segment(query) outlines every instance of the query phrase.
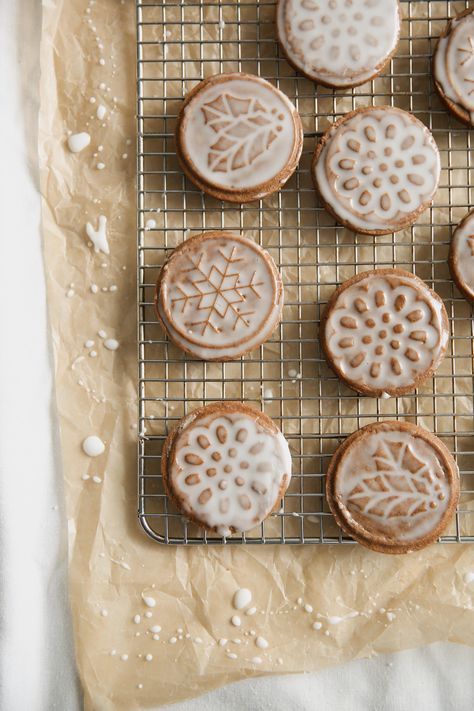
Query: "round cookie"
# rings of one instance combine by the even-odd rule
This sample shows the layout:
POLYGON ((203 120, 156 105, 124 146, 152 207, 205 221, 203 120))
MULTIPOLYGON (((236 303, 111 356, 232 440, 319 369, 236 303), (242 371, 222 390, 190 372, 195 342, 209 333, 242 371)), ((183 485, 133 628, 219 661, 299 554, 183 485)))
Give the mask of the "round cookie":
POLYGON ((381 235, 401 230, 413 223, 423 211, 430 206, 437 190, 440 174, 440 158, 437 146, 432 135, 425 125, 409 113, 397 108, 385 106, 360 108, 343 116, 325 132, 317 146, 312 163, 312 175, 315 186, 326 209, 343 225, 357 232, 373 235, 381 235))
POLYGON ((396 50, 399 40, 401 22, 399 0, 330 0, 324 3, 313 0, 279 0, 277 8, 277 29, 279 42, 286 57, 294 68, 319 84, 334 88, 346 88, 362 84, 378 75, 384 68, 396 50))
POLYGON ((199 408, 184 418, 166 440, 162 456, 162 473, 165 489, 182 514, 195 523, 221 536, 248 531, 261 523, 279 504, 291 480, 291 457, 287 441, 275 424, 267 415, 243 403, 222 402, 199 408))
POLYGON ((441 99, 448 109, 462 122, 474 126, 474 7, 465 10, 449 22, 439 39, 433 57, 433 75, 436 89, 441 99))
POLYGON ((449 262, 451 274, 458 288, 466 299, 474 304, 474 209, 464 217, 455 230, 453 234, 450 247, 449 262))
POLYGON ((339 526, 362 545, 382 553, 400 554, 418 550, 434 542, 442 533, 454 514, 459 497, 459 472, 455 461, 447 448, 436 436, 422 428, 406 422, 387 421, 368 425, 349 436, 340 446, 332 457, 326 477, 326 495, 329 506, 339 526))
POLYGON ((283 287, 280 274, 270 254, 252 240, 224 231, 214 231, 198 234, 188 239, 176 248, 161 269, 155 292, 155 312, 164 329, 175 344, 195 357, 207 361, 223 361, 235 359, 256 348, 268 339, 279 324, 283 307, 283 287))
POLYGON ((295 171, 301 155, 303 143, 303 128, 298 112, 286 95, 265 80, 250 74, 232 73, 212 76, 199 83, 186 97, 178 115, 176 131, 176 150, 181 167, 190 180, 203 191, 219 199, 237 203, 244 203, 262 198, 279 190, 295 171))
POLYGON ((412 391, 435 372, 444 356, 449 336, 449 323, 444 305, 439 296, 414 274, 398 269, 379 269, 358 274, 342 284, 331 297, 322 318, 320 333, 322 347, 331 368, 349 387, 363 394, 374 396, 398 396, 412 391))

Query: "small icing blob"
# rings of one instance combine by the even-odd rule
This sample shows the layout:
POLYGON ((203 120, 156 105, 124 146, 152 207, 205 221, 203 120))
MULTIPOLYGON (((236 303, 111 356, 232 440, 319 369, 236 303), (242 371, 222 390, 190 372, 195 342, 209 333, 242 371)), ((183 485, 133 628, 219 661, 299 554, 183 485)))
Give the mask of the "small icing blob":
POLYGON ((400 109, 389 107, 367 107, 348 114, 331 127, 322 138, 317 148, 313 162, 313 176, 322 199, 338 220, 356 231, 381 234, 397 231, 412 223, 432 201, 437 189, 441 170, 439 151, 432 135, 425 125, 411 114, 400 109))
POLYGON ((264 637, 258 636, 255 640, 255 644, 258 648, 262 649, 266 649, 270 646, 268 642, 264 637))
POLYGON ((474 572, 469 572, 464 574, 464 582, 467 584, 471 584, 469 583, 474 582, 474 572))
POLYGON ((156 600, 152 597, 151 596, 146 594, 147 593, 142 593, 142 599, 145 605, 150 608, 154 608, 156 605, 156 600))
POLYGON ((97 109, 96 114, 98 119, 101 120, 103 120, 106 114, 107 110, 105 106, 101 104, 97 107, 97 109))
POLYGON ((116 339, 111 338, 104 340, 104 346, 109 350, 114 351, 118 349, 120 344, 119 343, 116 339))
POLYGON ((241 588, 235 592, 233 599, 233 605, 237 610, 241 610, 246 607, 250 603, 252 598, 252 594, 250 590, 246 588, 241 588))
POLYGON ((381 71, 397 45, 400 32, 400 14, 398 0, 332 0, 321 2, 314 0, 279 0, 277 19, 279 39, 286 54, 293 65, 315 81, 332 86, 347 87, 363 83, 381 71))
POLYGON ((82 446, 83 450, 85 454, 91 457, 95 457, 99 456, 105 452, 105 446, 102 440, 98 436, 92 435, 84 439, 82 446))
POLYGON ((86 132, 80 132, 69 136, 67 141, 69 149, 72 153, 77 153, 81 151, 89 145, 91 140, 90 134, 86 132))
POLYGON ((241 619, 238 615, 234 615, 231 619, 231 623, 233 626, 240 627, 241 625, 241 619))
POLYGON ((107 238, 106 225, 107 227, 107 217, 101 214, 98 219, 98 229, 96 230, 90 222, 86 222, 86 231, 87 235, 93 244, 95 252, 99 252, 100 251, 106 254, 110 254, 110 250, 107 238))

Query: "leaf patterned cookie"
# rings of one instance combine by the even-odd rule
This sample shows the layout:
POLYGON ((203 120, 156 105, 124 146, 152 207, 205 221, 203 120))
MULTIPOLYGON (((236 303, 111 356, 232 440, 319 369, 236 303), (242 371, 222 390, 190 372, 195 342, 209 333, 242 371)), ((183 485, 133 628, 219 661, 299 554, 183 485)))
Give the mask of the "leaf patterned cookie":
POLYGON ((264 79, 250 74, 235 73, 212 76, 197 85, 186 98, 178 116, 176 134, 177 154, 184 171, 193 182, 206 192, 218 198, 235 202, 246 202, 260 198, 279 190, 295 170, 301 154, 303 141, 303 131, 301 121, 295 107, 285 95, 264 79))
POLYGON ((326 492, 329 504, 340 526, 363 545, 381 552, 402 553, 421 548, 437 539, 448 523, 455 509, 459 495, 459 474, 456 464, 448 450, 438 438, 420 427, 405 422, 382 422, 369 425, 356 432, 343 442, 333 456, 327 473, 326 492))
POLYGON ((262 413, 240 403, 223 403, 208 406, 193 412, 168 439, 164 449, 162 469, 166 488, 182 512, 192 520, 224 536, 252 529, 264 520, 275 507, 286 490, 291 478, 291 459, 287 442, 271 420, 262 413))
POLYGON ((472 303, 474 303, 474 211, 470 211, 463 219, 454 231, 451 241, 449 260, 450 270, 454 281, 465 298, 472 303))

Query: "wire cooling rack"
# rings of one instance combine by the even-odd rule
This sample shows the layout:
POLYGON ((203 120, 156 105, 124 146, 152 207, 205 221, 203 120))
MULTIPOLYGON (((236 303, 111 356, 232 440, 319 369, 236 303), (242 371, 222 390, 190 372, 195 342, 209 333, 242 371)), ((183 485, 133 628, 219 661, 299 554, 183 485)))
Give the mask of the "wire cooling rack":
POLYGON ((401 0, 403 27, 399 50, 382 76, 344 94, 320 87, 294 72, 280 52, 275 37, 275 3, 270 0, 172 0, 137 2, 138 170, 137 200, 138 218, 139 518, 146 532, 158 542, 174 544, 350 543, 332 519, 324 497, 324 475, 331 455, 347 434, 373 421, 398 418, 420 424, 439 435, 456 456, 461 473, 462 493, 458 512, 441 542, 474 542, 474 387, 472 310, 451 282, 447 261, 451 229, 472 206, 471 132, 449 116, 436 96, 430 76, 430 62, 435 43, 448 19, 467 7, 467 2, 401 0), (290 444, 293 460, 293 480, 279 511, 252 532, 223 541, 186 522, 168 501, 163 491, 160 472, 160 453, 166 433, 181 417, 198 406, 221 399, 242 400, 263 409, 278 423, 290 444), (242 232, 266 247, 280 267, 285 285, 286 303, 281 326, 270 342, 240 361, 229 363, 205 363, 191 360, 168 342, 153 313, 153 291, 160 267, 169 251, 190 234, 217 227, 242 232), (360 397, 345 387, 328 368, 318 342, 319 317, 330 294, 341 281, 374 266, 398 266, 414 272, 441 294, 450 317, 452 337, 447 355, 436 376, 412 395, 386 400, 360 397), (184 95, 200 80, 218 72, 245 71, 266 78, 287 94, 299 110, 305 130, 304 152, 298 170, 281 192, 262 201, 241 206, 218 202, 193 187, 177 165, 173 137, 176 115, 184 95), (440 148, 443 170, 435 205, 409 231, 383 237, 358 236, 335 224, 318 202, 310 178, 310 162, 319 135, 340 115, 361 105, 391 104, 415 113, 432 131, 440 148))

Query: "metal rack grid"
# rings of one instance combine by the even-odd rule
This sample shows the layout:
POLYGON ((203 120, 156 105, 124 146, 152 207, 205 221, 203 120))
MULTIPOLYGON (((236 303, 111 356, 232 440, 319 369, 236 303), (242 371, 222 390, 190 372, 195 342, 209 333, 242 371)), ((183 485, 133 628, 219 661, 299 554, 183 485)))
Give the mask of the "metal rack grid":
POLYGON ((430 74, 430 60, 437 38, 448 19, 468 6, 467 2, 401 0, 403 27, 399 50, 382 76, 344 94, 317 86, 295 73, 282 56, 275 39, 274 0, 170 0, 137 2, 138 172, 137 199, 138 220, 139 518, 146 532, 156 541, 173 544, 352 543, 334 523, 324 498, 324 473, 331 455, 345 436, 367 423, 381 419, 403 419, 424 425, 439 435, 456 456, 461 472, 462 492, 459 510, 441 542, 474 542, 474 379, 472 310, 451 282, 447 261, 451 229, 472 205, 471 132, 447 114, 434 92, 430 74), (167 431, 189 410, 220 399, 242 400, 262 408, 278 423, 289 442, 293 457, 294 477, 280 509, 255 531, 223 541, 186 522, 167 500, 161 484, 160 453, 167 431), (194 362, 167 341, 153 314, 153 291, 159 269, 169 251, 189 235, 213 227, 243 232, 265 246, 280 266, 285 284, 286 304, 281 326, 271 341, 244 359, 231 363, 194 362), (344 112, 369 104, 392 104, 411 111, 429 126, 438 142, 443 166, 441 184, 434 206, 413 227, 395 235, 375 238, 353 234, 335 224, 316 199, 308 170, 317 139, 329 124, 344 112), (436 376, 412 395, 386 400, 360 397, 345 387, 328 368, 318 343, 318 319, 331 292, 342 280, 374 266, 399 266, 415 272, 443 297, 450 318, 452 335, 449 351, 436 376), (173 137, 176 114, 183 96, 203 77, 228 71, 245 71, 263 76, 286 93, 299 109, 305 131, 304 151, 298 170, 281 192, 262 201, 241 206, 222 203, 199 192, 183 175, 176 160, 173 137))

